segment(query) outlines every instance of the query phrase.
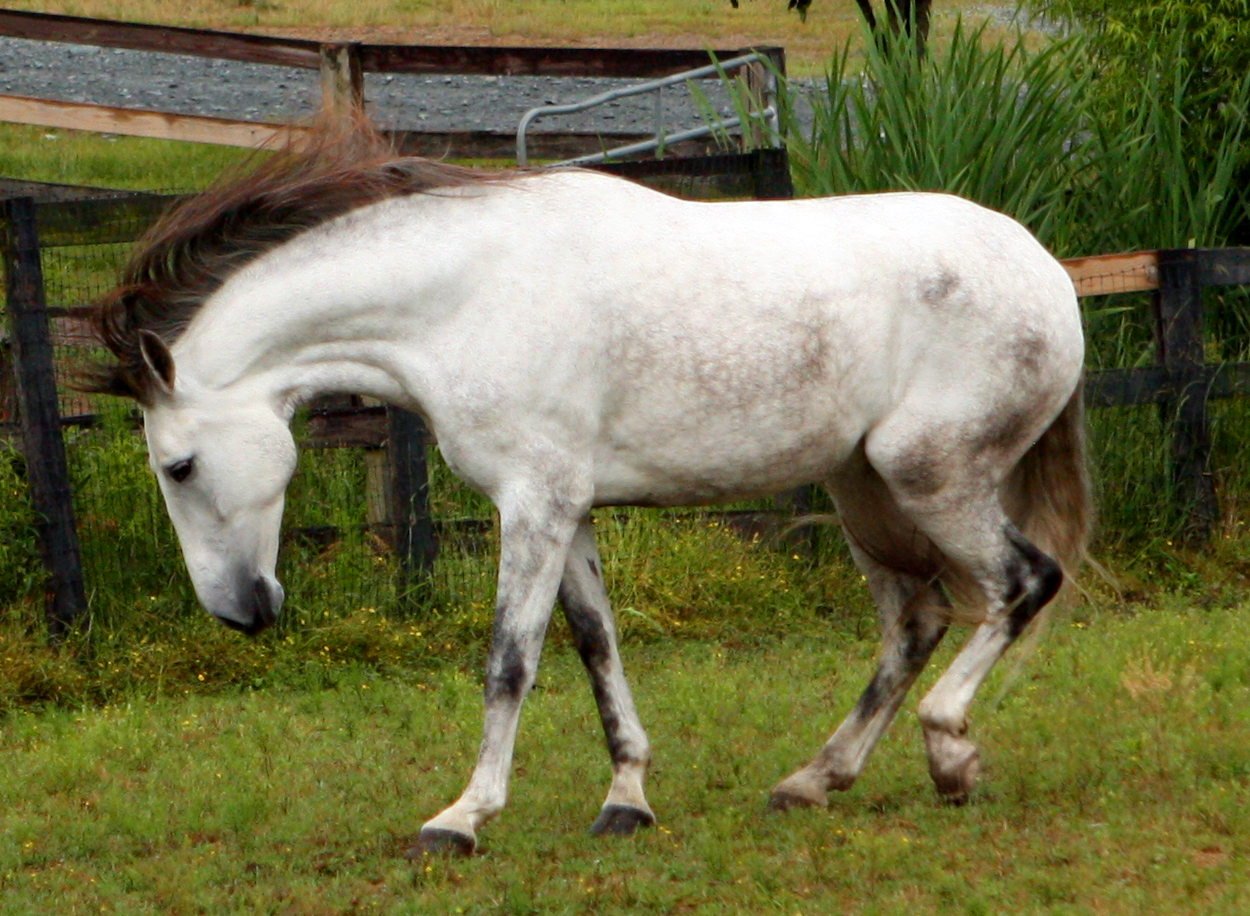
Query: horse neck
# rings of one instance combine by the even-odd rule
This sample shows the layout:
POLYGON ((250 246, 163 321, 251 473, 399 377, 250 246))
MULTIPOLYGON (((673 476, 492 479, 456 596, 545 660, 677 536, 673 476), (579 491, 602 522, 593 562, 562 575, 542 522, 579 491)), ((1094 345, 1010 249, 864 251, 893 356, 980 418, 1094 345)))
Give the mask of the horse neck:
POLYGON ((245 388, 291 408, 322 393, 348 393, 366 395, 407 406, 413 400, 401 369, 400 350, 406 351, 421 323, 418 316, 402 314, 387 281, 331 257, 314 266, 269 264, 267 272, 231 281, 209 300, 173 348, 178 373, 209 389, 245 388))

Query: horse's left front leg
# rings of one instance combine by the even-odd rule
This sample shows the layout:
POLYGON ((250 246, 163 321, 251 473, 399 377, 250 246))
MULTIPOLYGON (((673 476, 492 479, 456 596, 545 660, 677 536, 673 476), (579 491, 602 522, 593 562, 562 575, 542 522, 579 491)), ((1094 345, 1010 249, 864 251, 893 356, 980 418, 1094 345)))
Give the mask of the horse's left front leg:
POLYGON ((543 493, 534 493, 530 499, 513 499, 500 506, 501 552, 494 627, 485 676, 485 722, 479 758, 467 788, 456 802, 423 825, 417 845, 409 854, 429 852, 473 853, 478 829, 504 808, 519 716, 523 700, 534 683, 543 642, 571 539, 586 508, 543 493))
POLYGON ((599 816, 590 830, 594 834, 630 834, 640 827, 654 825, 655 818, 645 798, 644 781, 650 757, 649 742, 638 715, 625 675, 619 652, 613 614, 602 576, 602 568, 590 519, 582 519, 569 551, 559 597, 575 643, 591 681, 613 767, 612 784, 599 816))

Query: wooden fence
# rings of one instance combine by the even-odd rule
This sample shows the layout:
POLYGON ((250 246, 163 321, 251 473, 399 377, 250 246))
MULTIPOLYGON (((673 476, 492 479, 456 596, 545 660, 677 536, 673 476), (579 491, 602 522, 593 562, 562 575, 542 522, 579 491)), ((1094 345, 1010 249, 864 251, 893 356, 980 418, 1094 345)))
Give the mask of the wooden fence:
MULTIPOLYGON (((743 54, 745 49, 655 49, 443 46, 321 42, 312 40, 109 21, 0 9, 0 36, 142 51, 172 53, 320 71, 323 104, 331 106, 364 106, 364 73, 643 78, 666 76, 743 54)), ((261 145, 300 130, 286 125, 80 104, 13 96, 0 96, 0 121, 146 137, 249 147, 261 145)), ((400 131, 396 138, 401 148, 410 154, 459 158, 513 158, 516 134, 486 131, 400 131)), ((602 150, 605 137, 593 133, 534 134, 530 155, 537 159, 565 159, 602 150)), ((672 155, 702 154, 710 149, 708 141, 689 141, 668 147, 672 155)), ((776 67, 784 75, 785 57, 781 48, 760 48, 776 67)), ((624 143, 648 139, 652 134, 613 134, 610 139, 624 143)), ((747 75, 748 82, 762 78, 757 64, 747 75)))
POLYGON ((1250 363, 1208 362, 1203 322, 1202 292, 1203 288, 1250 284, 1250 248, 1169 250, 1065 261, 1079 295, 1086 296, 1153 290, 1152 311, 1156 349, 1154 366, 1109 370, 1090 374, 1085 393, 1087 406, 1097 409, 1157 404, 1171 431, 1170 467, 1174 498, 1184 517, 1184 536, 1194 542, 1206 542, 1220 514, 1210 463, 1212 440, 1208 408, 1209 401, 1250 395, 1250 363))

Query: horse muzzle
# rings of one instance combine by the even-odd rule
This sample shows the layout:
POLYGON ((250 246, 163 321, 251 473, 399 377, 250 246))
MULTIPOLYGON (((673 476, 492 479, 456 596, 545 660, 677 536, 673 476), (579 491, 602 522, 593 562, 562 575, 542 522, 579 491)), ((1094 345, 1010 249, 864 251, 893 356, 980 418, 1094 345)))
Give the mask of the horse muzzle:
POLYGON ((265 630, 275 622, 285 597, 283 587, 272 577, 262 575, 255 578, 249 587, 241 591, 242 599, 239 603, 236 614, 228 615, 214 614, 225 626, 253 636, 265 630))

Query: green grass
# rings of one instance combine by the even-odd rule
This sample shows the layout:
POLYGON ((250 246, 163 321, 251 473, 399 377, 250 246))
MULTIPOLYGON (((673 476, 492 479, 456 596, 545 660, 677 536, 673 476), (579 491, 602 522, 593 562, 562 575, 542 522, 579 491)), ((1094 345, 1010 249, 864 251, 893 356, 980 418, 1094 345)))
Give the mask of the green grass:
POLYGON ((586 836, 606 787, 608 768, 584 675, 562 639, 552 646, 523 718, 511 805, 483 834, 483 854, 467 860, 401 858, 421 822, 459 793, 475 756, 480 715, 478 678, 450 659, 409 682, 388 682, 360 670, 327 689, 230 690, 215 696, 174 695, 91 708, 12 713, 0 733, 0 878, 5 914, 46 913, 923 913, 1243 913, 1250 904, 1250 820, 1250 625, 1245 606, 1204 609, 1176 599, 1138 610, 1079 616, 1057 625, 1030 658, 989 683, 973 717, 988 769, 974 802, 959 810, 941 806, 928 783, 915 715, 905 710, 859 784, 825 810, 766 816, 762 808, 770 785, 812 754, 870 676, 875 640, 854 639, 834 622, 748 648, 716 640, 627 642, 625 656, 656 751, 649 792, 661 826, 630 840, 586 836))
POLYGON ((0 123, 0 175, 29 180, 150 191, 178 191, 205 187, 229 165, 249 154, 234 148, 127 137, 0 123))

